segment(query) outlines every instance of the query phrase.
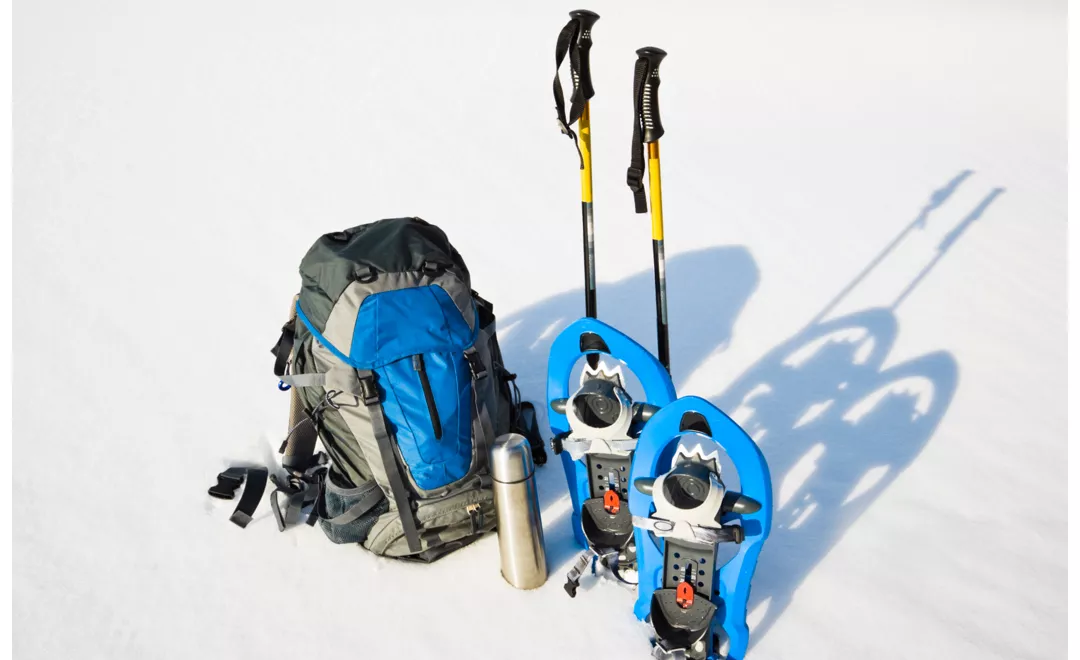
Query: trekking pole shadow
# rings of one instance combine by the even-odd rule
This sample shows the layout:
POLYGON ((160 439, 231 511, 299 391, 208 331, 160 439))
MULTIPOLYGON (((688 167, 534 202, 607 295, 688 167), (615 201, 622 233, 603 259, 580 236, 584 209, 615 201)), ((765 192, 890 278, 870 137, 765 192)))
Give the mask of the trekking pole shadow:
POLYGON ((971 171, 965 171, 934 194, 916 219, 803 329, 768 353, 713 400, 754 438, 767 458, 773 478, 775 508, 773 529, 754 578, 748 609, 754 643, 761 639, 787 608, 800 584, 875 500, 914 461, 928 443, 950 405, 959 382, 959 364, 949 352, 937 351, 883 369, 900 330, 894 310, 924 279, 961 235, 1004 190, 996 187, 944 238, 931 262, 914 277, 890 307, 871 308, 828 320, 822 320, 912 229, 925 224, 928 212, 942 205, 971 171))

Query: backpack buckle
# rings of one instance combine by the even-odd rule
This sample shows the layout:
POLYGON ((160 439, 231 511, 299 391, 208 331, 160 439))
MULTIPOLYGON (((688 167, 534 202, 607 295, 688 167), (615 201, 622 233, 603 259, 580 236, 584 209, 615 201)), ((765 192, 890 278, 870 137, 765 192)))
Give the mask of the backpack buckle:
POLYGON ((421 266, 421 271, 425 274, 432 277, 436 277, 442 274, 448 267, 444 264, 426 259, 421 266))
POLYGON ((217 475, 217 484, 208 490, 208 494, 216 498, 230 500, 234 498, 236 492, 243 483, 245 470, 242 468, 231 468, 217 475))
POLYGON ((361 394, 361 399, 365 405, 371 406, 379 403, 380 399, 373 373, 359 378, 361 394))
POLYGON ((464 354, 468 362, 471 373, 474 380, 480 380, 487 376, 487 371, 479 354, 475 348, 471 348, 464 352, 464 354))
POLYGON ((627 185, 634 191, 643 190, 643 184, 644 170, 634 167, 629 167, 627 170, 627 185))
POLYGON ((366 270, 358 269, 354 274, 355 281, 362 283, 371 283, 377 280, 379 273, 373 266, 368 265, 366 270))

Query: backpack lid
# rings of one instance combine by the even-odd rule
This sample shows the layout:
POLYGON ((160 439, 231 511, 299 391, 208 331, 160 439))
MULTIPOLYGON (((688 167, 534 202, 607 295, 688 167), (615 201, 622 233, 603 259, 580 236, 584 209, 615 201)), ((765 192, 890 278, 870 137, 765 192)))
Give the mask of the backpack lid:
POLYGON ((382 280, 367 288, 371 293, 405 286, 401 280, 378 278, 382 274, 402 274, 423 272, 425 268, 438 268, 457 277, 458 283, 447 282, 444 287, 472 326, 471 280, 464 261, 440 228, 419 218, 386 219, 323 235, 314 243, 301 261, 299 271, 302 279, 301 300, 302 307, 312 325, 321 331, 325 329, 332 310, 351 284, 377 278, 382 280))
POLYGON ((344 363, 359 369, 373 369, 409 355, 443 351, 463 351, 474 343, 479 327, 478 312, 472 296, 468 269, 441 229, 416 217, 384 220, 321 236, 303 258, 300 268, 303 284, 297 306, 297 317, 316 339, 344 363))

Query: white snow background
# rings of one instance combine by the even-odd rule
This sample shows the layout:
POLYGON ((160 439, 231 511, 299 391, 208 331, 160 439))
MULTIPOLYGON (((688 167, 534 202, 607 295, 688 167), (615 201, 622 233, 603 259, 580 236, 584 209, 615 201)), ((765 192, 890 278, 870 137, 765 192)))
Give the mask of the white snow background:
MULTIPOLYGON (((235 461, 272 461, 287 420, 287 396, 277 391, 270 352, 299 281, 298 262, 318 235, 380 218, 416 215, 442 226, 466 259, 476 288, 497 306, 505 354, 528 399, 542 403, 548 344, 559 329, 582 314, 578 156, 555 126, 551 87, 554 41, 574 5, 543 3, 21 1, 14 6, 14 651, 17 658, 647 658, 647 628, 632 618, 632 594, 612 581, 589 581, 574 601, 560 588, 572 554, 564 474, 555 460, 538 472, 551 577, 539 591, 518 592, 501 580, 494 535, 427 567, 378 559, 303 527, 279 534, 265 502, 246 531, 227 522, 233 504, 206 496, 217 472, 235 461)), ((652 3, 595 1, 593 118, 600 318, 655 346, 648 216, 636 216, 627 185, 634 49, 653 44, 670 52, 661 68, 662 152, 674 377, 680 393, 708 397, 730 413, 758 440, 772 467, 777 516, 753 583, 751 659, 1064 658, 1066 651, 1066 3, 909 1, 652 3)))

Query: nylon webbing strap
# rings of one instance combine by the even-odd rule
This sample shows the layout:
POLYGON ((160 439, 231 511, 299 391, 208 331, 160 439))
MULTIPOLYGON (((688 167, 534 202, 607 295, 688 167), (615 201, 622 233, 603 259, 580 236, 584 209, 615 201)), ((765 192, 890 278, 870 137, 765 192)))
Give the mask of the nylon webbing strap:
POLYGON ((235 489, 244 481, 244 489, 240 499, 230 519, 234 523, 242 528, 246 527, 250 523, 265 490, 266 483, 268 479, 268 469, 260 467, 232 467, 219 474, 217 485, 209 490, 209 494, 220 499, 232 499, 235 495, 235 489))
POLYGON ((477 350, 473 347, 466 350, 464 354, 472 375, 472 399, 473 411, 472 429, 473 437, 483 442, 484 449, 480 453, 482 463, 486 463, 486 459, 495 439, 495 434, 485 402, 478 392, 478 382, 488 376, 487 371, 477 350))
POLYGON ((290 386, 299 388, 322 387, 328 390, 334 390, 354 396, 362 396, 364 392, 354 369, 347 367, 338 367, 322 373, 311 373, 289 374, 279 377, 281 381, 290 386))
POLYGON ((646 195, 643 181, 645 170, 645 163, 643 143, 643 112, 644 90, 648 71, 648 59, 639 57, 635 65, 633 93, 634 97, 634 120, 631 147, 631 162, 627 172, 627 184, 633 192, 636 213, 644 213, 648 212, 646 195))
POLYGON ((271 499, 271 506, 280 531, 284 531, 298 522, 303 508, 306 489, 302 488, 289 492, 287 484, 276 483, 278 489, 273 492, 271 499), (281 493, 287 494, 286 503, 283 511, 278 498, 281 493))
POLYGON ((576 82, 576 73, 580 64, 576 49, 571 49, 570 44, 575 40, 579 27, 578 19, 571 19, 558 35, 555 55, 556 69, 553 85, 554 98, 557 112, 557 118, 560 130, 574 141, 580 160, 580 168, 584 170, 584 160, 581 152, 576 133, 570 127, 581 118, 584 108, 584 100, 579 92, 576 82), (571 97, 570 114, 567 118, 565 100, 559 72, 562 63, 569 52, 570 56, 571 77, 574 81, 574 92, 571 97))
MULTIPOLYGON (((392 443, 387 430, 382 407, 378 397, 370 397, 363 400, 369 411, 373 432, 383 464, 383 469, 387 477, 395 504, 402 522, 403 532, 406 538, 410 552, 417 553, 421 551, 420 540, 407 490, 400 471, 392 443)), ((374 388, 374 375, 372 371, 357 371, 360 381, 369 381, 374 388)))
POLYGON ((329 461, 329 457, 321 452, 316 455, 307 457, 308 468, 304 470, 290 470, 287 475, 277 474, 272 475, 271 479, 276 487, 271 496, 271 505, 279 530, 283 531, 299 522, 300 515, 305 506, 312 504, 307 521, 307 525, 314 525, 318 515, 316 504, 322 488, 322 483, 327 470, 326 465, 329 461), (285 495, 285 504, 282 508, 280 495, 285 495))
POLYGON ((474 438, 480 440, 483 444, 483 450, 478 452, 481 464, 486 464, 488 454, 493 444, 495 437, 494 430, 490 420, 486 405, 478 395, 474 379, 473 393, 472 397, 473 401, 473 417, 472 430, 474 438))

